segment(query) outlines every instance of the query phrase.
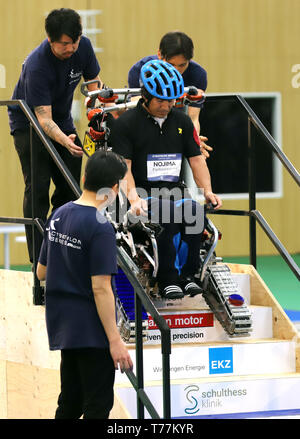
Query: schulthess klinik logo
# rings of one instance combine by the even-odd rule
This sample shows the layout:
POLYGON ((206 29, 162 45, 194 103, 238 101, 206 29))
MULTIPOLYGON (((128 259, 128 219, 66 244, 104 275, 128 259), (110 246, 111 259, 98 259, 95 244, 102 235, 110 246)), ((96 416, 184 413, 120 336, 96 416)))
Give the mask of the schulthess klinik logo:
POLYGON ((189 415, 193 415, 197 413, 200 409, 198 407, 198 399, 192 394, 196 391, 198 395, 199 390, 200 390, 198 386, 196 385, 189 385, 191 386, 187 386, 184 390, 186 391, 186 398, 188 402, 189 402, 191 406, 184 409, 185 413, 189 415))
POLYGON ((209 374, 222 374, 233 373, 233 351, 232 347, 224 347, 220 348, 209 348, 209 374))

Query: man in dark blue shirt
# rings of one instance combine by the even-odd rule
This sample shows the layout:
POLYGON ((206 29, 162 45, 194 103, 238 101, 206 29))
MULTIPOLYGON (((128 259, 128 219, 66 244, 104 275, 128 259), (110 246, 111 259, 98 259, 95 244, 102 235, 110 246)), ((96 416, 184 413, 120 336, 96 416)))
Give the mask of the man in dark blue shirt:
MULTIPOLYGON (((100 67, 88 38, 82 36, 82 28, 80 16, 74 10, 64 9, 54 10, 47 16, 45 23, 47 38, 27 56, 23 64, 20 77, 12 95, 12 99, 23 99, 34 112, 45 134, 49 136, 75 180, 79 183, 80 179, 82 152, 81 144, 75 129, 71 114, 71 110, 74 91, 82 76, 87 80, 99 79, 100 67)), ((35 132, 33 132, 33 143, 34 159, 38 166, 35 178, 37 188, 36 201, 34 216, 46 220, 49 208, 49 187, 51 178, 55 186, 55 190, 51 199, 53 210, 70 200, 74 199, 74 194, 56 166, 35 132)), ((31 217, 31 194, 30 135, 29 122, 19 106, 10 106, 8 110, 10 128, 21 164, 25 183, 25 188, 23 208, 25 217, 31 217)), ((27 242, 30 260, 33 261, 31 226, 26 228, 27 242)), ((89 89, 96 88, 97 84, 91 84, 89 89)), ((37 246, 38 253, 41 242, 37 246)))
MULTIPOLYGON (((205 91, 207 87, 207 73, 204 68, 194 61, 192 60, 194 51, 194 47, 193 42, 189 36, 182 32, 176 31, 172 32, 169 32, 162 37, 159 46, 158 54, 144 57, 133 65, 130 69, 128 75, 128 83, 129 87, 134 88, 140 87, 139 82, 140 72, 143 65, 152 60, 159 59, 167 62, 175 67, 182 76, 185 87, 192 86, 196 87, 200 91, 205 91)), ((199 115, 203 104, 193 103, 189 105, 188 113, 195 127, 197 134, 200 135, 200 128, 199 115)), ((209 157, 209 151, 213 149, 204 142, 208 140, 205 136, 200 136, 201 151, 204 157, 209 157)))
POLYGON ((114 200, 118 192, 119 182, 125 175, 127 168, 124 159, 113 153, 98 150, 88 161, 83 179, 84 185, 83 193, 78 200, 69 202, 57 209, 48 220, 37 269, 37 275, 40 280, 46 279, 46 321, 50 350, 61 350, 61 390, 55 417, 59 419, 77 419, 83 414, 84 418, 107 418, 113 405, 113 389, 115 370, 119 368, 123 371, 132 367, 132 361, 117 329, 114 293, 114 276, 117 272, 116 247, 116 239, 114 229, 100 211, 114 200))

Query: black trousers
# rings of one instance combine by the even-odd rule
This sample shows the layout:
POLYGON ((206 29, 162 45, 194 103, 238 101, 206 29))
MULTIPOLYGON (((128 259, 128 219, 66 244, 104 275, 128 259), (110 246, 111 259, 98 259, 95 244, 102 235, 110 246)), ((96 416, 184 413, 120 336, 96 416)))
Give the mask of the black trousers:
MULTIPOLYGON (((37 135, 34 131, 32 136, 34 160, 36 167, 34 178, 35 183, 34 206, 32 204, 31 169, 30 140, 30 128, 23 130, 16 130, 13 135, 15 147, 20 160, 24 179, 25 187, 23 202, 23 213, 25 218, 32 218, 32 206, 34 218, 39 218, 45 221, 47 217, 50 205, 49 194, 50 182, 53 181, 55 189, 51 198, 51 203, 54 210, 67 202, 75 199, 76 197, 51 157, 37 135)), ((82 159, 77 157, 72 156, 66 148, 52 140, 54 146, 74 178, 79 185, 80 183, 80 176, 82 159)), ((26 234, 29 257, 30 261, 33 262, 33 249, 32 226, 26 226, 26 234)), ((36 257, 38 258, 43 236, 39 232, 35 233, 36 241, 36 257)), ((78 145, 82 145, 77 135, 75 142, 78 145)), ((72 133, 64 133, 68 135, 72 133)))
POLYGON ((80 349, 69 349, 61 350, 61 365, 60 369, 61 379, 61 392, 58 399, 58 406, 55 415, 55 419, 78 419, 83 415, 83 419, 107 419, 113 406, 114 397, 113 390, 115 375, 114 363, 108 349, 86 348, 80 349))
POLYGON ((195 275, 200 265, 200 250, 205 220, 203 206, 191 199, 183 199, 175 201, 150 197, 148 200, 148 217, 151 221, 162 225, 163 230, 157 238, 159 265, 158 276, 158 281, 161 286, 175 282, 180 282, 180 279, 195 275))

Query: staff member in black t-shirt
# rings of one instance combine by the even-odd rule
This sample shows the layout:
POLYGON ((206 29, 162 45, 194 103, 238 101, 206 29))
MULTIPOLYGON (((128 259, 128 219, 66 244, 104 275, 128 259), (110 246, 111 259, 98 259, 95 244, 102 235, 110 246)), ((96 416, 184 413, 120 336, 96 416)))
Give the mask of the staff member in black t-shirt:
MULTIPOLYGON (((99 80, 100 67, 89 39, 82 35, 82 27, 80 15, 75 10, 64 8, 52 10, 45 19, 45 29, 48 37, 28 55, 23 64, 21 74, 13 92, 12 99, 23 99, 34 113, 45 134, 50 137, 51 141, 75 180, 80 183, 81 166, 83 150, 72 119, 71 110, 74 92, 82 77, 86 80, 99 80)), ((65 203, 76 198, 74 194, 37 135, 33 129, 32 139, 34 159, 38 168, 35 172, 35 184, 37 189, 35 197, 34 217, 46 220, 49 208, 49 194, 50 180, 54 183, 55 189, 51 197, 51 203, 54 210, 65 203)), ((9 106, 8 114, 11 133, 14 139, 15 147, 21 163, 25 186, 23 206, 24 217, 32 217, 32 189, 31 185, 30 128, 29 122, 24 114, 18 106, 9 106)), ((32 226, 25 226, 29 259, 33 263, 32 234, 32 226)), ((36 250, 38 255, 42 241, 39 232, 36 236, 36 250)), ((89 90, 99 87, 95 84, 89 84, 89 90)))
POLYGON ((194 279, 194 275, 199 265, 199 254, 201 234, 203 227, 203 210, 200 205, 191 199, 184 186, 182 175, 182 165, 184 158, 188 159, 197 186, 202 189, 206 201, 212 203, 217 210, 222 204, 220 198, 212 192, 210 176, 205 159, 200 150, 199 138, 191 120, 187 115, 173 107, 176 98, 182 95, 184 87, 182 76, 171 64, 158 60, 151 60, 144 65, 141 70, 142 99, 138 103, 136 108, 128 110, 114 122, 111 140, 114 151, 125 157, 128 168, 123 189, 131 205, 131 210, 138 215, 148 210, 148 214, 163 225, 164 230, 158 238, 159 265, 158 280, 160 294, 166 298, 179 298, 186 294, 194 295, 202 292, 194 279), (185 257, 179 265, 177 249, 185 250, 185 257), (172 191, 172 200, 169 196, 167 189, 172 191))
POLYGON ((81 197, 62 206, 55 211, 48 221, 37 268, 37 275, 40 280, 46 279, 46 319, 50 350, 61 350, 61 391, 55 416, 56 419, 76 419, 82 416, 87 419, 100 419, 107 418, 113 405, 113 390, 115 371, 119 367, 123 371, 132 367, 132 361, 117 329, 114 293, 114 276, 117 272, 117 261, 116 238, 114 229, 100 212, 108 203, 113 201, 118 191, 119 181, 123 178, 127 168, 124 159, 111 152, 97 151, 87 162, 84 178, 84 188, 81 197))
MULTIPOLYGON (((194 45, 192 40, 188 35, 183 32, 177 31, 172 31, 167 33, 161 38, 157 55, 152 55, 144 57, 135 63, 130 69, 128 75, 128 86, 131 88, 138 88, 141 69, 146 62, 159 59, 167 62, 175 67, 182 76, 184 83, 186 87, 193 86, 197 88, 199 92, 206 91, 207 85, 207 73, 204 68, 192 59, 194 55, 194 45)), ((199 118, 201 109, 204 103, 191 103, 188 108, 188 113, 194 125, 196 130, 199 135, 201 151, 205 157, 209 157, 209 152, 213 149, 208 145, 206 145, 207 137, 200 136, 200 122, 199 118)))

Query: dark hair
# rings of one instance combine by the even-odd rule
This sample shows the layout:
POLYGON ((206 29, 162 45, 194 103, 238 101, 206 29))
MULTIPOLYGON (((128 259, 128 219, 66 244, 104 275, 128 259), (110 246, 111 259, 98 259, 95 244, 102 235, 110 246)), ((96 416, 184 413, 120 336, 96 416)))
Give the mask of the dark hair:
POLYGON ((150 94, 147 90, 144 85, 142 85, 141 90, 141 94, 143 101, 143 102, 147 108, 149 106, 150 102, 153 98, 154 96, 150 94))
POLYGON ((84 189, 94 192, 96 192, 104 188, 112 188, 118 182, 123 179, 127 171, 127 165, 123 157, 111 151, 98 150, 91 156, 90 156, 86 164, 85 171, 85 176, 84 189))
POLYGON ((73 42, 76 42, 82 33, 82 29, 81 18, 79 14, 74 10, 66 8, 52 10, 46 18, 45 23, 45 29, 47 34, 52 42, 59 41, 62 35, 65 34, 71 38, 73 42))
POLYGON ((192 40, 189 36, 182 32, 176 31, 172 32, 169 32, 163 36, 160 42, 159 48, 162 58, 167 61, 171 58, 177 55, 182 55, 188 60, 193 58, 194 45, 192 40))

